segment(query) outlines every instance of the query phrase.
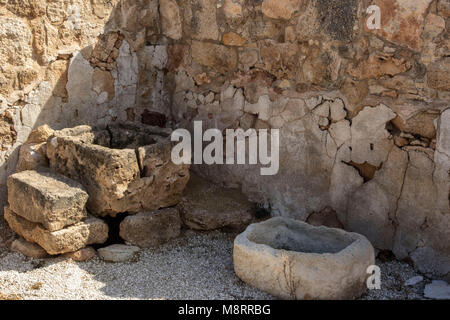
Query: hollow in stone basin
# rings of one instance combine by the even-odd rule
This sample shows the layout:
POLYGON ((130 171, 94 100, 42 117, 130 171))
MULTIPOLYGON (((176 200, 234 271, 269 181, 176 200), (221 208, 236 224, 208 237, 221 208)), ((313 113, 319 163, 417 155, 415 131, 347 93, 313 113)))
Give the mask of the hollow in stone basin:
POLYGON ((250 225, 245 232, 241 234, 235 239, 233 256, 235 272, 243 281, 262 290, 284 299, 353 299, 362 295, 366 291, 367 268, 375 263, 374 249, 368 240, 362 235, 325 227, 315 227, 299 221, 281 217, 277 217, 260 223, 250 225))
POLYGON ((171 160, 172 143, 170 139, 171 130, 148 126, 139 126, 132 124, 120 124, 94 128, 87 126, 81 126, 56 132, 47 145, 47 155, 52 169, 82 184, 86 189, 89 195, 87 207, 90 212, 99 216, 115 216, 119 213, 128 212, 133 213, 148 210, 155 210, 175 205, 180 201, 182 193, 189 179, 189 165, 174 165, 171 160))

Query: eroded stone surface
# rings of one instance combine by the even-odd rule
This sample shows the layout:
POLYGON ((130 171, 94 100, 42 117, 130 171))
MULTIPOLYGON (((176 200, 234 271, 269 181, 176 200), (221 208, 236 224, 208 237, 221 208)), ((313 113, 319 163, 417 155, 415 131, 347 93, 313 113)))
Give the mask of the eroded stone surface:
POLYGON ((39 224, 27 221, 14 213, 6 206, 4 209, 4 216, 12 230, 20 235, 26 240, 30 242, 36 243, 44 249, 48 253, 52 255, 74 252, 92 244, 100 244, 105 242, 108 237, 108 226, 100 219, 90 217, 84 221, 58 231, 51 232, 45 229, 39 224))
POLYGON ((75 261, 82 262, 88 261, 96 256, 96 251, 94 248, 90 247, 86 247, 77 251, 69 253, 64 254, 63 256, 67 258, 71 259, 75 261))
POLYGON ((342 230, 323 227, 315 227, 299 221, 278 217, 264 222, 249 226, 246 231, 235 239, 233 252, 234 268, 239 278, 248 283, 281 298, 306 300, 313 299, 348 299, 357 298, 366 291, 366 273, 367 267, 374 264, 375 259, 373 247, 366 238, 358 234, 346 232, 342 230))
POLYGON ((181 215, 183 223, 192 229, 199 230, 212 230, 225 227, 236 228, 244 228, 252 221, 251 204, 244 195, 237 190, 227 189, 221 188, 193 174, 187 188, 180 206, 181 215))
POLYGON ((44 228, 50 231, 56 231, 79 222, 87 216, 85 206, 89 196, 80 184, 61 175, 45 170, 38 171, 25 171, 13 175, 8 178, 8 199, 11 210, 22 217, 29 221, 42 224, 44 228))
POLYGON ((11 250, 19 252, 28 257, 34 258, 37 259, 41 259, 49 257, 48 253, 41 247, 38 245, 34 243, 29 242, 22 238, 21 238, 14 240, 11 245, 11 250))
POLYGON ((381 24, 381 30, 371 31, 382 36, 388 40, 397 44, 405 46, 416 51, 420 51, 423 45, 421 37, 427 11, 432 0, 423 0, 417 1, 411 0, 405 1, 397 0, 393 1, 387 0, 375 0, 372 4, 380 6, 382 19, 381 24))
POLYGON ((189 178, 188 166, 178 166, 173 164, 170 159, 172 143, 168 139, 170 131, 153 127, 144 128, 124 126, 110 128, 111 139, 107 130, 93 132, 91 128, 87 128, 88 132, 83 136, 66 133, 61 133, 50 139, 47 148, 47 153, 51 168, 81 183, 86 189, 90 197, 87 204, 88 208, 92 213, 102 216, 109 215, 114 216, 119 213, 126 212, 138 212, 144 210, 156 210, 162 207, 169 207, 177 204, 181 198, 181 194, 189 178))
MULTIPOLYGON (((157 112, 178 127, 189 128, 193 120, 202 120, 221 130, 241 126, 245 128, 278 128, 281 134, 280 171, 276 177, 260 177, 259 168, 247 166, 200 167, 197 171, 221 183, 240 188, 248 197, 279 214, 304 220, 328 206, 332 207, 344 225, 351 199, 368 199, 368 205, 383 200, 377 215, 370 215, 366 207, 354 205, 348 217, 358 229, 379 244, 389 245, 391 232, 384 240, 382 233, 393 225, 398 236, 394 242, 396 257, 413 256, 416 266, 439 273, 444 269, 429 261, 445 261, 450 256, 449 237, 448 201, 450 152, 447 147, 448 67, 449 41, 445 23, 449 16, 449 1, 381 0, 369 3, 381 5, 382 30, 367 30, 365 4, 355 0, 297 1, 277 1, 211 0, 179 1, 179 20, 175 2, 158 0, 26 1, 0 1, 1 27, 0 74, 0 201, 6 205, 6 178, 15 172, 16 164, 21 157, 19 170, 46 164, 41 155, 45 141, 30 141, 27 137, 36 126, 46 124, 55 129, 84 125, 103 125, 128 121, 138 124, 151 121, 153 112, 157 112), (406 196, 416 191, 408 186, 401 197, 408 203, 410 219, 392 209, 393 199, 387 195, 404 181, 395 174, 377 178, 395 151, 424 153, 432 162, 408 160, 408 164, 419 165, 416 179, 426 181, 430 189, 426 197, 436 200, 423 221, 422 206, 433 202, 422 197, 406 196), (328 104, 341 98, 347 117, 340 107, 327 113, 322 103, 328 104), (364 218, 384 226, 378 234, 364 227, 364 218), (408 237, 403 232, 411 227, 414 219, 425 222, 408 237), (390 118, 390 111, 378 112, 380 103, 391 110, 396 117, 383 124, 382 118, 390 118), (368 106, 374 108, 374 127, 368 124, 368 106), (377 197, 369 197, 367 191, 373 189, 377 197), (369 151, 375 135, 374 151, 369 151)), ((401 156, 388 172, 404 172, 404 162, 401 156)))
POLYGON ((120 235, 127 243, 138 246, 142 248, 156 247, 180 235, 181 225, 180 217, 177 209, 171 208, 152 212, 142 212, 135 215, 129 216, 120 224, 120 235))

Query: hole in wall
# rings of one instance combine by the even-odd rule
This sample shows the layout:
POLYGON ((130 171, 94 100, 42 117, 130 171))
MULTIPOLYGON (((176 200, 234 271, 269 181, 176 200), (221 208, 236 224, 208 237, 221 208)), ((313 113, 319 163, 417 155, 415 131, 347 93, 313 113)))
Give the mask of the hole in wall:
POLYGON ((349 165, 358 170, 359 175, 364 179, 364 183, 371 181, 373 179, 376 172, 379 168, 366 162, 362 164, 360 164, 352 161, 345 164, 349 165))
POLYGON ((252 208, 252 212, 255 218, 259 220, 265 219, 269 219, 271 216, 271 209, 269 208, 265 208, 267 207, 262 204, 256 203, 254 203, 252 208))
POLYGON ((380 250, 377 256, 378 259, 382 262, 387 262, 396 260, 396 258, 393 252, 389 250, 380 250))

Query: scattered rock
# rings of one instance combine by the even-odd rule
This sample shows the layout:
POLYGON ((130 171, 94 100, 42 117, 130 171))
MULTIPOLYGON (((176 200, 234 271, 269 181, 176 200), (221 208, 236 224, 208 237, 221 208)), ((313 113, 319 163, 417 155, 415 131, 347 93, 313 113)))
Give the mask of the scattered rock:
POLYGON ((19 252, 28 257, 34 258, 37 259, 43 259, 49 257, 48 253, 41 247, 38 245, 34 243, 29 242, 22 238, 17 239, 12 242, 11 246, 11 250, 19 252))
POLYGON ((88 210, 94 214, 102 216, 110 215, 115 217, 118 213, 127 212, 139 212, 145 210, 155 210, 176 205, 180 201, 182 192, 189 178, 189 165, 183 165, 177 166, 171 162, 171 151, 170 130, 142 125, 134 125, 128 124, 115 126, 110 125, 107 130, 94 130, 90 127, 85 128, 77 135, 75 129, 60 133, 47 144, 47 155, 52 169, 65 175, 83 184, 89 195, 87 206, 88 210))
POLYGON ((63 256, 78 262, 83 262, 87 261, 91 259, 96 256, 96 251, 94 248, 90 247, 86 247, 77 251, 69 253, 64 254, 63 256))
POLYGON ((432 281, 432 283, 425 286, 424 294, 426 298, 442 300, 446 300, 450 299, 450 286, 447 282, 435 280, 436 281, 432 281))
POLYGON ((47 142, 47 141, 51 135, 52 136, 54 132, 53 128, 52 130, 48 125, 42 125, 37 128, 31 132, 28 138, 27 143, 37 143, 35 144, 43 143, 47 142))
POLYGON ((412 278, 411 278, 406 281, 405 282, 405 286, 414 286, 418 284, 423 281, 423 277, 421 276, 416 276, 412 278))
POLYGON ((120 225, 120 237, 130 244, 138 246, 142 248, 156 247, 166 242, 179 236, 181 228, 181 220, 177 209, 172 208, 151 212, 143 212, 126 217, 120 225))
POLYGON ((140 250, 138 247, 118 244, 112 245, 107 247, 98 249, 98 253, 101 258, 106 261, 115 262, 124 262, 133 261, 137 256, 140 250))

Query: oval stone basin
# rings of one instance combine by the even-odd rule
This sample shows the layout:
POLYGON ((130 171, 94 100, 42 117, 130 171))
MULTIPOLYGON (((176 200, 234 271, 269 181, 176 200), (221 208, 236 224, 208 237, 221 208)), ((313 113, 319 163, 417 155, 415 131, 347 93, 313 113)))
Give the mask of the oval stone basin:
POLYGON ((369 241, 363 235, 326 227, 317 227, 296 220, 280 217, 276 217, 266 221, 250 225, 246 230, 235 239, 233 256, 235 273, 243 281, 275 296, 285 299, 353 299, 361 296, 366 290, 367 268, 375 263, 375 256, 374 249, 369 241))

